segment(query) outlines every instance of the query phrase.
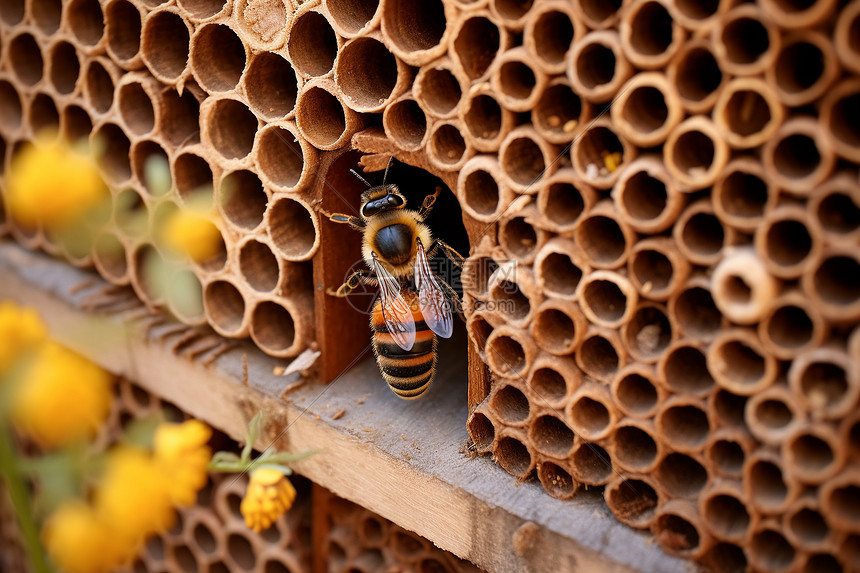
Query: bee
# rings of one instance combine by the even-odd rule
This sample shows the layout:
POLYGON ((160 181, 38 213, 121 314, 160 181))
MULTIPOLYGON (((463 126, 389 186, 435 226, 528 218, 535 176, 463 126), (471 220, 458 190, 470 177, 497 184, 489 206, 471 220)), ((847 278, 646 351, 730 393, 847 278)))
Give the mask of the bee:
POLYGON ((422 395, 433 380, 437 358, 437 335, 446 338, 452 336, 454 304, 459 311, 459 297, 451 287, 431 270, 428 260, 441 250, 457 267, 462 268, 463 257, 445 242, 434 238, 425 222, 441 190, 425 197, 419 210, 406 209, 406 199, 395 184, 386 183, 393 157, 387 165, 381 186, 373 186, 355 171, 350 171, 369 188, 361 196, 360 217, 338 214, 326 214, 331 221, 345 224, 362 233, 362 257, 368 268, 354 272, 336 291, 328 290, 332 296, 345 297, 361 284, 379 287, 379 296, 372 309, 370 323, 373 347, 382 376, 396 395, 405 399, 413 399, 422 395))

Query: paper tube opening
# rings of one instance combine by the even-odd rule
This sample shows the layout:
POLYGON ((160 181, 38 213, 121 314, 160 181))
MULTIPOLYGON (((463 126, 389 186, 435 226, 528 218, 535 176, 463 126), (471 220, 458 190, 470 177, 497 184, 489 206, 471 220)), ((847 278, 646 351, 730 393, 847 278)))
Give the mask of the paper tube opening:
POLYGON ((622 422, 615 428, 612 441, 613 462, 625 470, 644 473, 652 470, 658 458, 658 445, 651 434, 643 427, 629 423, 622 422))
POLYGON ((499 438, 495 443, 493 449, 493 456, 502 468, 512 475, 521 479, 526 479, 534 468, 534 461, 527 447, 517 438, 510 436, 505 436, 499 438))
POLYGON ((141 40, 141 50, 142 56, 148 67, 155 77, 163 81, 169 82, 177 80, 185 70, 188 62, 190 38, 189 25, 177 13, 165 10, 150 13, 145 20, 141 40))
POLYGON ((269 121, 274 121, 289 116, 293 111, 298 97, 299 83, 292 65, 279 54, 270 52, 262 52, 252 56, 244 79, 245 91, 250 105, 257 115, 269 121))
POLYGON ((772 208, 776 201, 777 191, 766 177, 760 163, 751 159, 741 158, 731 161, 726 167, 723 173, 717 180, 712 191, 712 198, 714 210, 718 217, 726 223, 744 231, 752 232, 758 227, 767 211, 772 208))
MULTIPOLYGON (((753 506, 770 513, 782 511, 790 501, 792 492, 784 478, 782 470, 773 460, 761 458, 753 458, 748 460, 744 470, 744 481, 753 506)), ((797 490, 796 485, 792 485, 792 489, 797 490)))
POLYGON ((419 65, 431 60, 442 53, 448 45, 442 42, 447 28, 445 8, 441 0, 385 0, 382 4, 382 32, 395 54, 411 65, 419 65))
POLYGON ((688 343, 680 342, 672 347, 669 351, 662 355, 658 369, 661 377, 669 389, 683 395, 693 395, 706 396, 714 387, 714 379, 708 369, 705 354, 698 348, 688 343))
POLYGON ((615 94, 630 72, 629 65, 621 53, 621 48, 616 32, 593 32, 583 38, 570 54, 572 71, 569 75, 570 79, 576 83, 585 97, 594 101, 605 101, 609 99, 615 94))
POLYGON ((187 90, 181 95, 175 90, 168 88, 161 92, 159 102, 160 115, 157 119, 158 124, 156 128, 164 138, 166 142, 176 147, 200 142, 199 111, 200 106, 192 92, 187 90))
POLYGON ((81 44, 86 47, 94 47, 98 45, 102 38, 104 33, 104 17, 98 0, 72 0, 67 7, 67 19, 72 32, 81 44))
POLYGON ((670 65, 669 74, 670 79, 675 85, 682 103, 689 112, 695 113, 706 112, 714 105, 724 78, 718 62, 707 43, 693 44, 680 53, 676 62, 670 65))
POLYGON ((427 133, 428 119, 426 114, 417 101, 407 94, 385 108, 383 115, 383 126, 387 135, 391 138, 398 147, 407 151, 418 151, 424 143, 427 133))
POLYGON ((487 71, 499 52, 502 45, 502 37, 499 27, 492 21, 483 15, 477 15, 459 23, 459 31, 452 44, 453 52, 467 76, 473 80, 482 77, 487 71))
POLYGON ((709 409, 714 419, 718 421, 720 425, 738 428, 745 427, 745 407, 748 401, 747 396, 740 396, 719 387, 711 396, 710 400, 709 409))
POLYGON ((653 415, 660 400, 660 393, 652 380, 653 372, 646 366, 631 365, 620 371, 612 384, 612 394, 619 407, 628 415, 639 417, 649 417, 653 415))
POLYGON ((543 8, 538 4, 532 12, 526 18, 523 43, 538 60, 547 73, 563 73, 566 57, 576 35, 576 31, 572 19, 576 17, 568 6, 564 4, 559 4, 543 8))
POLYGON ((593 386, 590 387, 583 385, 574 396, 568 409, 567 415, 572 427, 576 429, 583 440, 594 441, 604 438, 612 431, 616 416, 614 405, 612 405, 608 395, 604 395, 603 391, 593 386), (611 406, 613 411, 609 411, 611 406))
POLYGON ((162 185, 161 181, 154 181, 150 179, 150 171, 147 166, 155 160, 158 164, 169 165, 169 159, 167 153, 159 143, 151 140, 138 140, 131 149, 130 154, 132 173, 150 195, 155 196, 167 193, 172 184, 170 180, 166 181, 166 185, 162 185))
POLYGON ((441 169, 446 170, 455 170, 462 166, 474 152, 469 143, 464 139, 459 123, 440 122, 432 127, 427 147, 430 161, 441 169))
POLYGON ((593 331, 587 333, 576 354, 576 363, 588 374, 597 379, 607 381, 613 377, 621 365, 621 359, 619 355, 620 341, 610 334, 593 331))
POLYGON ((777 365, 774 357, 764 352, 758 339, 752 332, 738 329, 721 333, 708 350, 708 366, 717 383, 733 392, 744 395, 753 395, 770 385, 776 376, 777 365))
POLYGON ((280 277, 280 266, 277 258, 268 245, 251 238, 240 247, 238 260, 239 264, 239 271, 246 281, 256 292, 271 292, 278 286, 280 277))
POLYGON ((242 293, 230 282, 223 280, 217 280, 207 285, 204 291, 203 301, 207 316, 214 329, 225 336, 240 336, 243 332, 246 304, 242 293))
POLYGON ((572 353, 578 345, 586 325, 584 319, 579 313, 575 313, 576 307, 557 306, 556 302, 542 305, 535 316, 532 329, 534 337, 539 346, 549 353, 559 355, 567 355, 572 353))
POLYGON ((860 522, 860 486, 856 485, 856 473, 849 473, 827 483, 821 493, 822 505, 825 512, 831 519, 831 523, 842 528, 856 528, 860 522))
POLYGON ((743 447, 739 442, 728 439, 718 439, 708 444, 706 451, 706 458, 709 465, 715 472, 727 477, 740 478, 742 474, 742 470, 746 454, 743 447))
POLYGON ((3 2, 0 6, 0 19, 2 19, 4 23, 11 27, 19 23, 24 19, 25 13, 25 4, 24 0, 12 0, 7 2, 3 2))
POLYGON ((14 38, 9 45, 8 50, 8 56, 12 69, 19 81, 29 87, 33 87, 42 79, 44 64, 40 48, 33 36, 27 33, 21 33, 14 38))
POLYGON ((336 27, 341 34, 347 37, 352 37, 367 29, 378 13, 379 0, 324 0, 323 4, 333 20, 336 27))
POLYGON ((679 325, 682 332, 693 339, 702 340, 710 340, 715 336, 722 326, 723 318, 721 313, 714 302, 712 295, 706 284, 701 285, 690 283, 675 298, 670 300, 669 310, 679 325))
POLYGON ((839 67, 834 49, 830 43, 831 39, 821 34, 811 31, 805 31, 786 38, 772 68, 767 69, 769 81, 774 83, 781 100, 788 105, 797 106, 811 103, 824 93, 839 73, 839 67))
POLYGON ((664 457, 658 465, 655 475, 662 488, 672 497, 685 497, 692 498, 698 495, 708 482, 708 471, 694 458, 682 453, 671 453, 664 457))
POLYGON ((494 65, 491 74, 491 84, 504 107, 516 112, 524 112, 532 110, 542 94, 547 80, 545 74, 539 69, 533 67, 530 61, 533 57, 521 47, 517 47, 503 53, 494 65))
POLYGON ((494 158, 486 156, 478 156, 469 161, 461 171, 458 180, 457 193, 466 210, 478 220, 489 222, 495 221, 495 216, 499 209, 506 207, 509 200, 505 195, 511 193, 500 187, 499 179, 502 175, 494 158))
POLYGON ((300 95, 297 107, 296 120, 300 130, 310 143, 320 149, 332 149, 337 147, 339 142, 344 142, 353 121, 347 121, 347 113, 344 103, 329 91, 319 85, 308 86, 300 95))
POLYGON ((551 143, 560 144, 572 141, 575 136, 582 128, 591 112, 591 106, 576 94, 566 80, 557 80, 545 89, 532 111, 532 122, 536 130, 551 143))
POLYGON ((228 174, 223 177, 217 190, 217 199, 218 205, 225 219, 240 229, 246 231, 250 231, 257 228, 262 222, 268 201, 268 197, 257 175, 250 171, 240 170, 228 174))
POLYGON ((95 148, 101 150, 97 158, 98 164, 114 184, 119 184, 130 178, 132 174, 129 156, 130 142, 120 127, 111 123, 105 123, 98 127, 92 134, 92 139, 101 142, 95 148))
POLYGON ((37 134, 42 133, 50 133, 55 134, 59 131, 60 123, 59 113, 55 102, 51 97, 43 93, 39 93, 34 96, 30 103, 28 113, 28 122, 33 133, 37 134))
POLYGON ((630 320, 639 297, 627 279, 620 275, 606 271, 595 271, 583 279, 579 287, 579 300, 586 315, 593 323, 612 328, 619 328, 630 320))
POLYGON ((610 457, 606 450, 595 443, 579 440, 571 459, 573 474, 575 479, 587 485, 594 486, 600 486, 608 483, 614 473, 610 457))
POLYGON ((289 261, 299 261, 310 260, 319 244, 319 236, 314 216, 309 207, 300 201, 285 197, 281 197, 269 206, 268 219, 268 230, 274 246, 281 255, 289 261))
POLYGON ((283 355, 295 353, 296 345, 302 342, 296 340, 296 329, 293 315, 287 308, 273 301, 262 301, 254 308, 251 318, 250 330, 252 338, 264 352, 275 355, 283 355))
POLYGON ((474 146, 482 151, 494 151, 498 149, 502 141, 507 135, 513 122, 513 114, 508 110, 502 108, 492 93, 480 93, 471 93, 468 98, 461 106, 460 113, 463 122, 469 133, 475 141, 474 146))
POLYGON ((495 372, 508 376, 517 374, 524 375, 528 370, 532 362, 534 351, 528 351, 524 346, 525 341, 514 338, 514 330, 507 328, 501 327, 494 330, 487 342, 486 356, 488 363, 495 372))
POLYGON ((579 485, 564 468, 554 463, 546 460, 539 462, 537 469, 538 478, 547 493, 554 498, 565 500, 570 499, 574 496, 578 489, 579 485))
POLYGON ((555 251, 538 258, 537 278, 546 293, 552 295, 570 299, 575 298, 579 284, 583 276, 583 269, 573 261, 569 252, 555 251))
POLYGON ((102 275, 113 283, 119 285, 128 284, 129 278, 129 273, 127 257, 125 247, 121 241, 113 234, 104 233, 98 236, 95 241, 93 247, 93 261, 96 267, 102 275))
MULTIPOLYGON (((34 0, 29 6, 31 15, 36 26, 46 35, 52 35, 60 28, 62 11, 62 0, 34 0)), ((4 4, 0 11, 0 19, 11 26, 19 22, 24 14, 24 2, 13 1, 4 4)))
POLYGON ((21 125, 23 117, 23 109, 20 95, 14 84, 4 80, 0 80, 0 122, 8 131, 15 131, 19 129, 21 125))
POLYGON ((593 266, 599 268, 615 268, 624 264, 629 248, 627 237, 619 222, 614 218, 605 215, 591 214, 580 221, 575 229, 574 234, 578 245, 584 252, 593 266))
POLYGON ((64 95, 68 95, 73 93, 76 87, 80 72, 80 62, 75 47, 70 43, 63 41, 59 41, 51 47, 49 63, 48 67, 51 83, 59 94, 64 95))
POLYGON ((722 256, 724 247, 728 242, 729 234, 719 219, 713 212, 710 200, 705 199, 687 207, 672 230, 677 245, 682 252, 692 263, 707 266, 713 266, 722 256))
POLYGON ((509 425, 521 425, 530 417, 530 404, 526 396, 515 386, 508 384, 501 387, 495 392, 494 392, 489 404, 492 413, 496 415, 501 421, 509 425))
POLYGON ((143 84, 137 81, 129 81, 119 86, 117 97, 119 111, 124 124, 136 135, 145 135, 151 132, 155 126, 155 113, 151 99, 143 84))
POLYGON ((604 493, 607 505, 619 521, 635 528, 645 528, 649 527, 654 517, 659 501, 658 495, 654 488, 644 478, 631 478, 614 480, 607 485, 604 493))
POLYGON ((751 522, 749 513, 741 496, 729 491, 716 490, 702 500, 702 516, 708 526, 718 538, 742 542, 751 522))
POLYGON ((197 192, 213 189, 213 175, 212 170, 207 161, 195 153, 189 152, 183 152, 175 157, 173 161, 173 179, 180 198, 196 197, 197 192))
POLYGON ((796 551, 780 532, 774 529, 764 529, 753 534, 749 544, 749 554, 751 563, 767 571, 783 571, 789 569, 796 556, 796 551))
POLYGON ((105 68, 102 62, 95 60, 91 60, 88 64, 84 76, 84 84, 83 89, 85 97, 92 108, 97 112, 103 114, 107 113, 113 103, 114 89, 114 81, 110 74, 105 68))
POLYGON ((662 442, 670 446, 675 450, 689 453, 700 451, 704 446, 711 428, 705 411, 701 408, 694 404, 686 403, 686 398, 679 397, 674 403, 667 404, 658 414, 655 419, 657 428, 662 442))
POLYGON ((405 81, 407 70, 387 48, 381 41, 371 37, 361 37, 350 40, 339 51, 335 73, 335 80, 350 108, 360 112, 374 112, 381 111, 387 103, 400 94, 395 89, 405 81))
POLYGON ((829 419, 837 419, 848 414, 856 402, 860 388, 855 366, 848 354, 840 349, 826 346, 802 353, 792 362, 788 375, 789 384, 794 395, 799 398, 805 409, 817 416, 829 419))
POLYGON ((841 323, 853 320, 860 316, 860 257, 849 249, 842 252, 834 252, 818 261, 811 274, 804 275, 804 289, 813 299, 821 305, 821 311, 827 318, 841 323))
POLYGON ((773 95, 770 87, 760 80, 745 78, 741 78, 729 82, 722 92, 715 106, 714 115, 715 121, 723 130, 723 135, 730 145, 736 148, 750 148, 758 146, 769 140, 776 132, 783 120, 785 110, 773 95))
POLYGON ((626 48, 625 53, 634 65, 649 69, 657 68, 666 64, 682 44, 685 37, 684 31, 680 24, 676 23, 667 8, 662 2, 652 1, 639 3, 632 6, 622 17, 621 29, 622 33, 622 44, 626 48))
MULTIPOLYGON (((539 363, 536 364, 534 369, 530 374, 528 382, 535 394, 552 403, 557 403, 566 397, 569 391, 568 382, 562 374, 553 367, 553 361, 548 360, 541 362, 539 358, 539 363)), ((576 380, 570 380, 571 386, 579 382, 576 380)))
POLYGON ((537 417, 528 429, 529 440, 538 451, 547 455, 560 459, 565 459, 571 454, 575 440, 575 434, 564 421, 552 414, 548 414, 537 417))
POLYGON ((234 30, 228 26, 220 24, 207 24, 197 29, 191 42, 190 61, 194 75, 201 87, 211 93, 230 91, 236 87, 245 68, 247 58, 246 47, 234 30))
POLYGON ((625 345, 632 358, 646 363, 655 362, 664 352, 675 336, 669 319, 663 307, 649 302, 636 308, 629 320, 622 328, 622 334, 625 345))
POLYGON ((420 104, 438 117, 447 117, 453 114, 459 105, 463 94, 463 86, 460 79, 450 68, 450 61, 444 60, 438 64, 431 63, 421 69, 416 77, 413 89, 420 104))
MULTIPOLYGON (((849 80, 843 82, 831 91, 822 104, 822 119, 833 145, 839 154, 848 159, 855 162, 860 161, 860 117, 856 110, 860 104, 860 82, 849 80)), ((858 34, 860 34, 860 19, 858 19, 858 34)))
POLYGON ((135 5, 126 0, 117 0, 107 4, 105 15, 105 25, 107 37, 107 52, 121 65, 127 66, 140 54, 140 49, 142 25, 141 13, 135 5))
POLYGON ((119 231, 128 238, 137 238, 142 236, 146 232, 149 225, 149 214, 147 206, 139 192, 132 188, 126 188, 116 194, 113 203, 113 217, 119 231))
POLYGON ((493 424, 489 418, 483 413, 476 411, 470 416, 467 427, 470 438, 475 445, 476 450, 480 453, 486 453, 490 451, 495 437, 495 429, 493 424))
POLYGON ((270 124, 257 132, 256 151, 256 163, 269 186, 277 190, 294 191, 307 182, 308 173, 310 169, 305 157, 305 150, 311 152, 311 148, 298 133, 296 128, 291 122, 281 124, 270 124))
POLYGON ((776 27, 763 18, 758 7, 751 5, 736 8, 727 15, 714 35, 714 44, 724 68, 731 73, 742 74, 753 74, 762 71, 773 62, 780 38, 776 27))
POLYGON ((227 0, 178 0, 178 4, 195 20, 202 21, 215 16, 222 12, 227 4, 227 0))
POLYGON ((617 15, 623 4, 622 0, 576 0, 575 7, 581 12, 586 24, 590 27, 600 29, 610 27, 617 19, 617 15))
POLYGON ((604 189, 612 187, 622 172, 622 168, 631 161, 634 151, 629 142, 619 136, 608 119, 596 119, 588 125, 582 135, 574 139, 571 151, 571 157, 574 168, 581 181, 598 188, 604 189))
POLYGON ((522 291, 520 283, 507 280, 500 280, 491 286, 490 291, 491 299, 498 304, 498 312, 512 320, 520 322, 524 321, 531 313, 532 310, 530 298, 522 291))
POLYGON ((860 186, 849 175, 840 175, 831 179, 815 192, 810 200, 809 209, 816 219, 821 230, 830 242, 840 244, 854 244, 860 236, 860 186))
POLYGON ((845 458, 845 452, 844 447, 835 431, 829 426, 821 424, 799 429, 783 443, 783 457, 786 469, 798 478, 806 483, 820 484, 834 476, 841 468, 845 458))

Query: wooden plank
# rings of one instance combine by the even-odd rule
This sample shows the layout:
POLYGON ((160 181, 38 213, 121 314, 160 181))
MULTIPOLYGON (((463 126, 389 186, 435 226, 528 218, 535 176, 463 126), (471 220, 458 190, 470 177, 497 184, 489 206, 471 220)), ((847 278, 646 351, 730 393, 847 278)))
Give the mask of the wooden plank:
POLYGON ((277 397, 293 380, 272 373, 281 362, 244 345, 224 353, 208 367, 173 348, 182 331, 159 337, 159 329, 129 328, 124 316, 136 315, 135 309, 112 315, 99 315, 82 309, 81 303, 92 289, 74 290, 75 285, 94 280, 93 275, 9 243, 0 242, 0 298, 11 298, 39 309, 56 339, 112 371, 121 374, 240 441, 250 418, 261 409, 266 416, 265 431, 256 444, 261 450, 271 444, 294 451, 317 449, 319 453, 295 465, 296 471, 341 497, 351 500, 487 570, 496 572, 543 571, 656 571, 675 573, 696 571, 694 564, 665 555, 646 533, 635 531, 617 522, 605 506, 599 493, 586 491, 567 503, 549 497, 536 482, 520 483, 488 459, 466 454, 465 342, 462 331, 440 345, 441 362, 438 377, 424 399, 406 402, 395 397, 379 378, 375 361, 367 359, 328 386, 304 385, 288 395, 288 403, 277 397), (530 521, 539 529, 533 547, 520 556, 512 539, 519 528, 530 521), (247 356, 248 384, 243 384, 243 356, 247 356))

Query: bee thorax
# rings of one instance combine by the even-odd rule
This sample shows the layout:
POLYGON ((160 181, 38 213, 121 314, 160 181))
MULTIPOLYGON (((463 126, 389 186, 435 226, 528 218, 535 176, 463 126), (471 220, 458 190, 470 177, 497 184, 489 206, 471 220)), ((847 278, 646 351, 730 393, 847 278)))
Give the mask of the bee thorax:
POLYGON ((383 260, 393 265, 399 265, 408 261, 412 254, 413 240, 413 231, 409 226, 399 223, 380 228, 374 237, 374 249, 383 260))

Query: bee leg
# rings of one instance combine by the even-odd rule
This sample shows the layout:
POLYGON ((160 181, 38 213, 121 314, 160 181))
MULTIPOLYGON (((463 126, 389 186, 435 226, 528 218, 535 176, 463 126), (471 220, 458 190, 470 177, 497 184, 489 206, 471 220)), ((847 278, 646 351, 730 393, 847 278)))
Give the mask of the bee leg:
POLYGON ((445 254, 458 268, 462 268, 465 259, 453 248, 443 241, 437 239, 434 244, 428 256, 433 256, 437 250, 441 248, 445 254))
POLYGON ((360 270, 355 272, 347 278, 346 282, 339 287, 336 291, 332 289, 327 289, 327 295, 339 297, 346 297, 356 288, 362 283, 367 284, 372 286, 376 283, 376 279, 372 272, 368 270, 360 270))
POLYGON ((441 187, 437 187, 435 192, 431 195, 426 196, 423 201, 422 206, 419 210, 418 215, 419 219, 422 221, 428 216, 433 206, 441 191, 441 187))
POLYGON ((331 221, 337 223, 345 223, 350 225, 354 230, 363 231, 367 221, 361 218, 338 213, 332 214, 325 211, 320 212, 331 221))

